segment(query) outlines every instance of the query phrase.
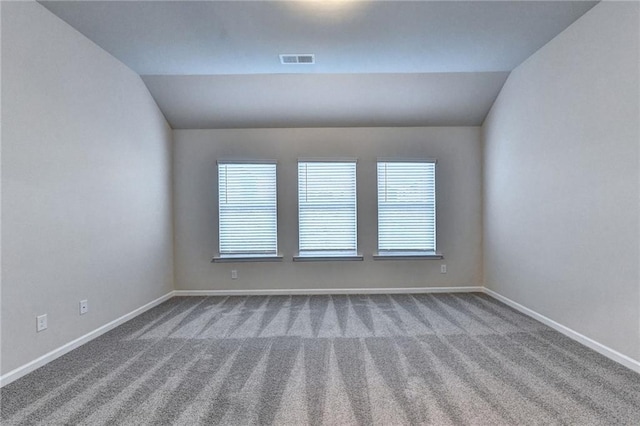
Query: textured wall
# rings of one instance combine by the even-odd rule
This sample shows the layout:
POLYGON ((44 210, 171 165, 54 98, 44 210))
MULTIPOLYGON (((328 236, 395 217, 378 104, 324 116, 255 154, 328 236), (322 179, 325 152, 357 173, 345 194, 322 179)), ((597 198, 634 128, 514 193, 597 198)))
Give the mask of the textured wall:
POLYGON ((484 124, 484 232, 485 284, 497 292, 630 357, 640 360, 639 229, 639 98, 639 4, 630 2, 602 2, 513 71, 484 124))
POLYGON ((478 127, 463 128, 360 128, 217 130, 178 130, 174 132, 175 266, 176 264, 176 289, 294 289, 414 287, 479 285, 481 280, 481 175, 480 132, 478 127), (220 158, 274 159, 278 161, 279 245, 285 260, 279 263, 210 264, 210 260, 217 250, 217 176, 216 161, 220 158), (371 255, 377 250, 377 222, 376 161, 378 157, 421 158, 437 158, 438 244, 448 266, 448 274, 441 274, 439 260, 401 261, 373 261, 371 255), (291 262, 298 248, 297 207, 297 160, 301 157, 358 157, 357 173, 359 250, 365 257, 364 261, 334 262, 291 262), (231 280, 231 269, 238 270, 238 280, 231 280))
POLYGON ((172 288, 171 171, 171 130, 139 77, 115 59, 35 2, 2 2, 2 308, 2 374, 7 373, 169 292, 172 288), (47 313, 49 329, 36 334, 36 315, 47 313), (79 316, 78 302, 88 298, 90 311, 87 315, 79 316))

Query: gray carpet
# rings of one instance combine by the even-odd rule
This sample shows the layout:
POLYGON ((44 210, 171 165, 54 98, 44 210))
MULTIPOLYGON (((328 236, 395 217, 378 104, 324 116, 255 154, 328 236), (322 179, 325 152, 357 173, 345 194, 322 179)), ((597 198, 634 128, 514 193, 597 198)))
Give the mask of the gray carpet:
POLYGON ((421 424, 446 425, 520 425, 561 424, 584 425, 640 424, 640 376, 485 295, 465 294, 347 296, 199 297, 174 298, 2 389, 2 425, 62 424, 109 425, 175 424, 388 425, 421 424))

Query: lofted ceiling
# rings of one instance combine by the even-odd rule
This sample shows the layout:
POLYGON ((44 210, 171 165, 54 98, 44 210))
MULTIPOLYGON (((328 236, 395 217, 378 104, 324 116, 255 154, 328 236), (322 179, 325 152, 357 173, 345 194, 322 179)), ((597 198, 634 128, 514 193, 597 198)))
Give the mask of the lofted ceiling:
POLYGON ((315 127, 366 126, 465 126, 481 124, 510 71, 581 16, 598 2, 586 1, 352 1, 346 0, 254 1, 40 1, 40 3, 140 75, 173 128, 315 127), (282 65, 278 57, 281 53, 316 54, 314 65, 282 65))

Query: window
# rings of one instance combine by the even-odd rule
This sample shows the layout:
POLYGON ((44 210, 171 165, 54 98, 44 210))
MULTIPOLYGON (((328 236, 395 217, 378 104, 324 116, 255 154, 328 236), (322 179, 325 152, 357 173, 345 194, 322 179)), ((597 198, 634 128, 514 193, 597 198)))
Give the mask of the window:
POLYGON ((378 247, 379 255, 422 255, 436 254, 436 224, 435 161, 410 162, 390 161, 379 161, 377 166, 378 182, 378 247))
POLYGON ((299 252, 299 256, 294 259, 334 257, 357 258, 356 180, 356 161, 299 161, 298 166, 299 252))
POLYGON ((277 256, 277 211, 276 188, 276 163, 233 163, 219 162, 218 167, 219 213, 219 249, 220 259, 229 258, 248 258, 277 256))

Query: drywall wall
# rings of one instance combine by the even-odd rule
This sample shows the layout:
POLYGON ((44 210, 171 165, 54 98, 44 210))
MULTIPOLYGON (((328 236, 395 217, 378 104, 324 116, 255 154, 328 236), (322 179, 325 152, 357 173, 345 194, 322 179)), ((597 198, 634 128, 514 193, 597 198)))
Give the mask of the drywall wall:
POLYGON ((639 199, 639 149, 640 133, 639 4, 634 2, 601 2, 512 72, 484 123, 484 231, 485 285, 498 293, 635 360, 640 360, 639 199))
POLYGON ((279 129, 174 130, 174 194, 176 290, 190 290, 384 288, 395 287, 462 286, 479 285, 481 277, 481 160, 479 128, 321 128, 279 129), (218 249, 217 206, 217 159, 277 159, 279 248, 285 258, 281 263, 209 263, 218 249), (364 256, 364 261, 292 262, 292 256, 297 252, 297 161, 299 157, 314 158, 357 158, 358 248, 364 256), (377 249, 377 218, 376 163, 377 157, 418 158, 434 158, 438 159, 437 192, 438 247, 445 256, 445 260, 374 261, 371 256, 377 249), (440 274, 440 263, 448 264, 448 273, 440 274), (231 270, 238 270, 238 279, 231 280, 231 270))
POLYGON ((35 2, 2 2, 2 306, 2 374, 9 372, 167 293, 172 290, 171 153, 171 130, 139 77, 129 69, 35 2), (48 314, 48 329, 36 334, 36 317, 40 314, 48 314), (89 300, 89 313, 80 317, 78 303, 83 299, 89 300))

